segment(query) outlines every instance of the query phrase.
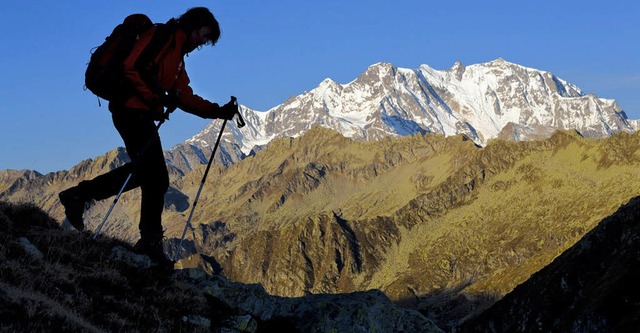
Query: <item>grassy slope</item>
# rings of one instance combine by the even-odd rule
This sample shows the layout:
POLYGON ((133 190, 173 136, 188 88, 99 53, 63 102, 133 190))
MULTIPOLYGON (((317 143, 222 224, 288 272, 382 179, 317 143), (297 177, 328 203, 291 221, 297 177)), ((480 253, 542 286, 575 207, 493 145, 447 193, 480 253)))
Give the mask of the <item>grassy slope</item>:
POLYGON ((565 137, 566 141, 549 149, 533 145, 531 151, 508 169, 494 176, 478 189, 473 201, 404 233, 402 243, 395 249, 384 268, 377 273, 370 286, 399 293, 408 286, 425 293, 435 289, 450 288, 473 281, 466 293, 495 293, 503 295, 553 260, 557 256, 572 245, 601 220, 616 211, 619 206, 638 194, 640 186, 640 170, 638 166, 638 136, 621 135, 610 140, 619 142, 613 145, 610 141, 565 137), (624 161, 612 162, 609 157, 612 147, 619 150, 620 145, 627 145, 629 150, 624 161))

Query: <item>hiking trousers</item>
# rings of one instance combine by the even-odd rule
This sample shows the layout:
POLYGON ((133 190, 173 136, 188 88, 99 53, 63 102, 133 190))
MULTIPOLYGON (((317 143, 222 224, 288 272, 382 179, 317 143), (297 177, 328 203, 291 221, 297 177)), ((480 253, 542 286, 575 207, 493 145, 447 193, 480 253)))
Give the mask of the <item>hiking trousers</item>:
POLYGON ((131 162, 112 170, 89 181, 81 182, 78 187, 86 194, 88 199, 102 200, 117 194, 131 172, 132 176, 123 192, 140 187, 142 196, 139 227, 141 238, 154 239, 162 238, 163 231, 161 221, 161 217, 164 205, 164 196, 168 189, 169 183, 169 178, 161 143, 155 123, 146 110, 119 108, 110 108, 114 125, 123 140, 131 162))

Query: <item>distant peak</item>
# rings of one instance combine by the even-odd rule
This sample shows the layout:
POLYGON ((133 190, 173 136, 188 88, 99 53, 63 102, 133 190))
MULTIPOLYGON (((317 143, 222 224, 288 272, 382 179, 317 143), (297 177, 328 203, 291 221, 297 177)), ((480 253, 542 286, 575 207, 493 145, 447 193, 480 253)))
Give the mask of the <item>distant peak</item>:
POLYGON ((365 84, 369 84, 366 82, 379 81, 381 77, 386 77, 390 75, 394 75, 397 71, 397 67, 390 63, 386 62, 379 62, 369 66, 357 79, 351 82, 357 82, 365 84))
POLYGON ((508 68, 531 71, 542 72, 546 72, 537 69, 524 66, 516 63, 510 62, 501 57, 498 58, 492 61, 485 63, 484 65, 491 67, 492 66, 502 68, 508 68))
POLYGON ((457 60, 454 64, 451 69, 454 70, 455 70, 462 67, 463 68, 465 67, 462 63, 461 61, 457 60))
POLYGON ((384 75, 391 72, 395 72, 398 68, 396 66, 390 63, 386 62, 379 62, 367 67, 369 68, 365 71, 368 72, 372 72, 379 73, 383 75, 384 75))
POLYGON ((512 64, 504 59, 505 58, 500 57, 499 58, 489 61, 483 64, 490 65, 496 65, 498 66, 512 64))
POLYGON ((338 87, 342 85, 330 78, 325 78, 319 85, 319 87, 338 87))
POLYGON ((394 66, 393 64, 386 62, 380 62, 373 64, 370 67, 369 65, 369 69, 376 68, 393 68, 394 66))
POLYGON ((504 66, 511 66, 524 67, 524 66, 514 63, 508 61, 501 57, 500 57, 496 59, 487 63, 487 64, 491 65, 504 66))
POLYGON ((452 67, 451 66, 450 72, 452 72, 456 78, 457 80, 461 80, 462 76, 466 69, 466 68, 460 61, 456 61, 452 67))

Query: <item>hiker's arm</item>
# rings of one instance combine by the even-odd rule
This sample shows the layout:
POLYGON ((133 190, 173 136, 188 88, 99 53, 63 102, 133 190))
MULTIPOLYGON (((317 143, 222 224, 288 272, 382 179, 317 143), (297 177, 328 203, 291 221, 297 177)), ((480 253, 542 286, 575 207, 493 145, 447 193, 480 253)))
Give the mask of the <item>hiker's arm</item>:
POLYGON ((213 103, 193 93, 193 89, 189 86, 190 80, 184 68, 183 68, 178 77, 176 84, 178 90, 180 91, 178 96, 179 102, 179 107, 186 112, 205 118, 217 118, 216 116, 219 112, 219 107, 217 103, 213 103))
POLYGON ((152 33, 144 33, 135 44, 131 52, 124 62, 124 75, 131 85, 135 92, 135 95, 139 98, 146 104, 151 107, 158 103, 156 100, 158 97, 149 87, 144 81, 135 66, 136 63, 141 54, 149 43, 155 32, 155 27, 152 33))

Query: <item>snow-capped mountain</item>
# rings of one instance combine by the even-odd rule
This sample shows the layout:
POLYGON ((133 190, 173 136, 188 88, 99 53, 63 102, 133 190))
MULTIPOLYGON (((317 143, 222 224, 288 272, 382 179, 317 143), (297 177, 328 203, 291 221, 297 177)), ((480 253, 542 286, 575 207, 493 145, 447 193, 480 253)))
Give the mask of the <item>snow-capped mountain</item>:
MULTIPOLYGON (((494 138, 523 140, 547 137, 556 130, 574 129, 587 137, 605 137, 620 131, 634 131, 636 127, 614 100, 599 98, 592 94, 583 94, 579 88, 547 72, 511 63, 501 58, 490 62, 466 66, 457 61, 450 69, 440 71, 423 64, 417 69, 400 68, 388 63, 375 63, 352 82, 341 84, 327 78, 314 89, 292 98, 264 113, 240 106, 248 126, 240 129, 230 122, 223 139, 228 143, 224 148, 223 161, 232 162, 276 137, 297 137, 316 125, 332 128, 347 137, 362 140, 376 140, 388 136, 400 136, 418 133, 437 133, 447 135, 465 134, 482 146, 494 138)), ((172 149, 170 160, 191 169, 189 165, 204 161, 203 151, 209 156, 212 143, 216 140, 221 124, 214 121, 197 135, 172 149), (176 155, 182 162, 175 162, 176 155)))

